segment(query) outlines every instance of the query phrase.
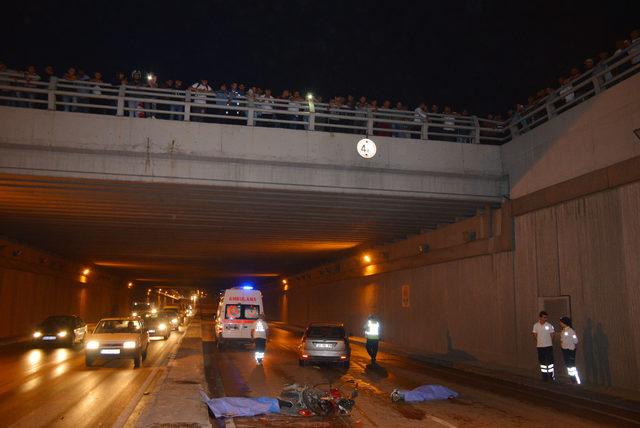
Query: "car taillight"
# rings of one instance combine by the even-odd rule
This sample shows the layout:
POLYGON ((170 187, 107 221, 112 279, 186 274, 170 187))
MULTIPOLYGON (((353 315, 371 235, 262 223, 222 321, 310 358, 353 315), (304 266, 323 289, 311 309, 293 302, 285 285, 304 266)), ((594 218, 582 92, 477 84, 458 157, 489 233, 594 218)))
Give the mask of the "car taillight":
POLYGON ((303 360, 304 359, 308 358, 308 355, 304 354, 302 356, 303 360))
POLYGON ((343 355, 339 358, 342 360, 346 360, 347 357, 344 355, 343 355))

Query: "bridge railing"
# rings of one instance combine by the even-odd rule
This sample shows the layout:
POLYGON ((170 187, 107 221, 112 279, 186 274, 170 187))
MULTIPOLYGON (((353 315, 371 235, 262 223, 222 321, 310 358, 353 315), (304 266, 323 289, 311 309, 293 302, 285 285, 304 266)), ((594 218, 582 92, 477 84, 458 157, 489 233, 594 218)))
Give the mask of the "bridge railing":
POLYGON ((538 126, 624 80, 640 71, 640 41, 636 41, 634 44, 603 61, 593 68, 583 73, 568 83, 557 89, 538 102, 519 113, 503 126, 508 127, 512 137, 525 133, 538 126))
POLYGON ((116 86, 88 81, 72 81, 54 78, 49 82, 25 79, 23 74, 0 73, 0 104, 10 106, 85 113, 185 121, 233 124, 367 135, 467 143, 500 144, 508 139, 508 134, 500 122, 451 114, 425 114, 421 117, 411 111, 402 111, 387 109, 355 109, 304 100, 295 101, 258 97, 253 98, 217 96, 215 92, 200 92, 190 89, 176 90, 127 85, 116 86))
POLYGON ((0 104, 19 107, 170 120, 232 124, 342 133, 463 143, 502 144, 528 131, 605 90, 634 74, 640 69, 640 42, 634 44, 550 94, 538 103, 515 115, 511 120, 502 122, 470 116, 426 113, 419 115, 414 112, 388 109, 356 109, 304 100, 294 101, 260 97, 254 98, 219 96, 214 92, 198 92, 189 88, 185 90, 166 89, 129 85, 116 86, 88 81, 72 81, 54 78, 49 82, 26 79, 24 73, 0 73, 0 104))

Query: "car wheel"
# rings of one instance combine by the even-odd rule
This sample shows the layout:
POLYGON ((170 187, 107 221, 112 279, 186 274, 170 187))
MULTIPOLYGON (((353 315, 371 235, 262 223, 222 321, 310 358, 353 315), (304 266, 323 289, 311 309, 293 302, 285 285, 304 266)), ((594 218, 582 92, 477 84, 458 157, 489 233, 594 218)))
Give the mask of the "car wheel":
POLYGON ((216 346, 218 350, 223 350, 225 345, 222 339, 218 338, 216 341, 216 346))
POLYGON ((142 357, 140 352, 138 352, 138 353, 134 358, 133 360, 134 364, 134 368, 138 368, 142 365, 141 364, 142 357))
POLYGON ((349 369, 350 365, 350 361, 348 359, 347 361, 341 362, 341 366, 346 369, 349 369))
POLYGON ((148 346, 142 353, 142 360, 146 360, 148 351, 148 346))
POLYGON ((163 340, 168 340, 169 336, 169 333, 168 333, 163 336, 163 340))
POLYGON ((299 366, 303 367, 306 366, 306 361, 305 361, 301 359, 299 359, 299 366))
POLYGON ((94 358, 89 356, 85 356, 85 363, 86 367, 92 367, 94 360, 94 358))

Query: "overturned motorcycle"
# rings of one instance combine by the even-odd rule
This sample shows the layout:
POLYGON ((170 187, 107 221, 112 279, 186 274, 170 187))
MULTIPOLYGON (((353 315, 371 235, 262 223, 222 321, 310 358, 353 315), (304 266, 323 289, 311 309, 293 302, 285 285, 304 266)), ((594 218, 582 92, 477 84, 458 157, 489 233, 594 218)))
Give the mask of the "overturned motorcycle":
POLYGON ((355 405, 355 399, 358 394, 358 384, 355 382, 354 388, 347 398, 339 388, 326 383, 317 384, 312 386, 296 384, 286 385, 278 397, 278 402, 280 406, 280 413, 285 414, 303 416, 325 416, 348 415, 355 405), (320 388, 321 385, 328 385, 328 388, 320 388))

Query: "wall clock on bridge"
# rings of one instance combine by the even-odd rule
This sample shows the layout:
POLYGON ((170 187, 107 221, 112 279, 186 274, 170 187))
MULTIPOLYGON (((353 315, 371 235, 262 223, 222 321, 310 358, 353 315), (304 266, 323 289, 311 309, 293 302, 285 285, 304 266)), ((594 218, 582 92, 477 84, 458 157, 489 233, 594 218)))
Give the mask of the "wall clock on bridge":
POLYGON ((374 141, 368 138, 364 138, 357 142, 357 151, 360 156, 367 159, 371 158, 375 155, 377 151, 377 147, 374 141))

